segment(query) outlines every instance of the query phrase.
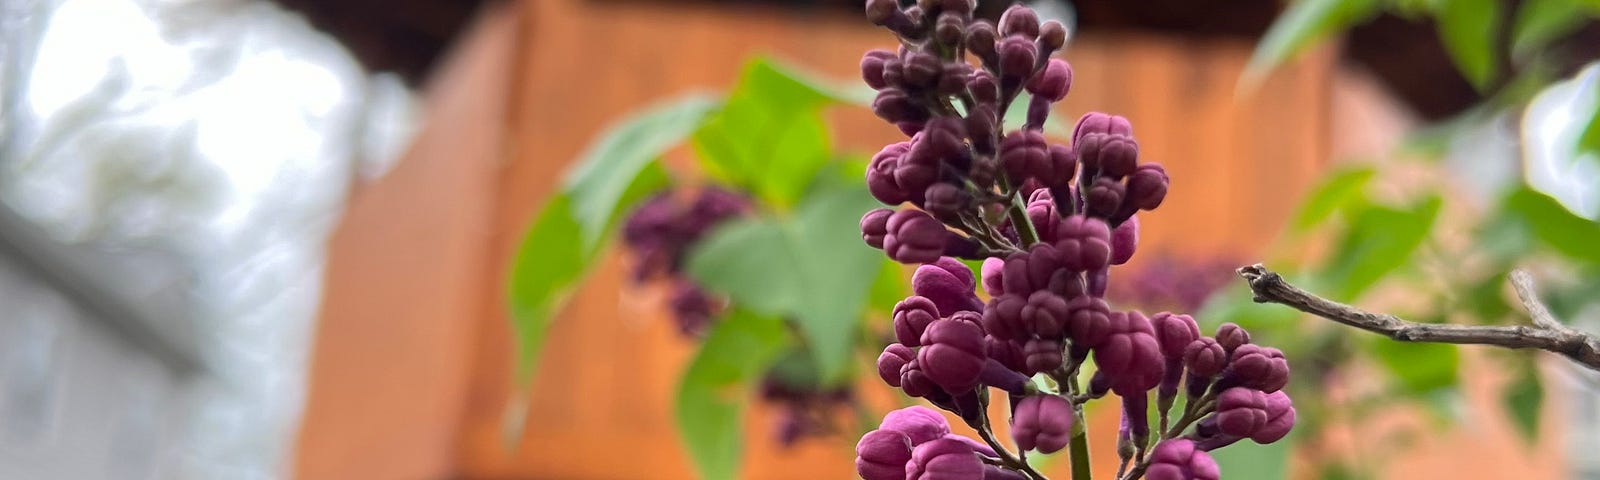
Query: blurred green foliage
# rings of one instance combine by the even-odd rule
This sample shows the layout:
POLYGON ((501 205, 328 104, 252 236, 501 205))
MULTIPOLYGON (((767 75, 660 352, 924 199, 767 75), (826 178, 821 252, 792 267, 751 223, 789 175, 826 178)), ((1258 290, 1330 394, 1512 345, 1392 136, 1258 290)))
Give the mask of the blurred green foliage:
MULTIPOLYGON (((1528 264, 1550 265, 1578 274, 1579 282, 1544 284, 1544 298, 1555 309, 1570 313, 1594 301, 1600 277, 1600 223, 1576 215, 1555 200, 1518 180, 1485 203, 1491 208, 1449 208, 1461 199, 1452 195, 1452 172, 1436 163, 1420 165, 1437 175, 1387 186, 1386 194, 1402 191, 1404 200, 1379 200, 1378 190, 1393 167, 1418 168, 1416 161, 1349 166, 1331 173, 1304 199, 1285 236, 1275 246, 1269 264, 1299 284, 1337 300, 1360 304, 1369 292, 1401 289, 1414 301, 1408 311, 1393 312, 1412 320, 1487 323, 1526 322, 1522 312, 1507 301, 1507 271, 1528 264), (1317 237, 1337 239, 1321 261, 1301 256, 1303 240, 1317 237), (1463 247, 1440 239, 1454 232, 1467 232, 1472 241, 1463 247), (1440 211, 1470 211, 1445 223, 1440 211)), ((1529 0, 1509 3, 1498 0, 1295 0, 1258 44, 1243 81, 1246 86, 1318 43, 1384 13, 1436 23, 1440 42, 1463 77, 1490 99, 1481 108, 1417 134, 1404 153, 1437 157, 1460 129, 1500 111, 1517 112, 1552 80, 1546 73, 1554 60, 1545 48, 1600 16, 1600 2, 1589 0, 1529 0), (1495 32, 1508 31, 1509 42, 1499 44, 1495 32)), ((1383 375, 1389 391, 1448 419, 1461 375, 1460 352, 1452 345, 1403 344, 1317 320, 1308 320, 1286 307, 1250 305, 1246 288, 1216 296, 1203 317, 1216 321, 1235 321, 1283 348, 1295 368, 1293 389, 1302 418, 1295 436, 1314 439, 1332 408, 1359 408, 1374 402, 1359 398, 1344 407, 1326 404, 1320 393, 1323 383, 1340 377, 1361 358, 1383 375)), ((1526 440, 1535 441, 1545 395, 1534 360, 1528 352, 1498 352, 1490 358, 1505 362, 1514 379, 1501 393, 1501 407, 1526 440)), ((1311 455, 1323 478, 1370 478, 1376 466, 1311 455)), ((1574 152, 1600 156, 1600 101, 1595 110, 1573 120, 1585 126, 1574 152)), ((1260 460, 1218 456, 1225 469, 1260 460)))

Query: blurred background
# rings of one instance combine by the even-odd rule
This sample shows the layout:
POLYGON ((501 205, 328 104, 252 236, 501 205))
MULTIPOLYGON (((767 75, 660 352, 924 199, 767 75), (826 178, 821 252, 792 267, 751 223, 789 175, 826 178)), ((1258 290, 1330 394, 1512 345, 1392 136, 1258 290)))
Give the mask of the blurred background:
MULTIPOLYGON (((697 345, 674 326, 663 287, 631 281, 623 249, 606 247, 549 328, 538 369, 519 381, 505 281, 525 232, 566 171, 608 125, 664 97, 733 88, 749 58, 761 55, 854 89, 861 51, 889 46, 892 36, 861 19, 859 0, 0 0, 0 478, 55 479, 671 479, 696 477, 673 420, 673 392, 697 345)), ((1455 348, 1410 350, 1247 301, 1231 269, 1258 261, 1315 279, 1370 277, 1342 299, 1440 321, 1518 322, 1522 312, 1502 284, 1508 266, 1532 266, 1558 290, 1554 306, 1567 322, 1594 327, 1599 240, 1588 236, 1600 211, 1600 167, 1595 153, 1569 153, 1600 101, 1600 33, 1592 1, 1301 1, 1290 11, 1278 0, 1040 0, 1030 5, 1072 27, 1073 92, 1056 112, 1064 121, 1091 110, 1125 115, 1135 124, 1146 157, 1165 163, 1175 182, 1166 206, 1144 219, 1139 282, 1111 295, 1130 304, 1201 309, 1205 325, 1238 320, 1292 354, 1304 420, 1293 444, 1224 460, 1226 478, 1600 478, 1600 408, 1593 375, 1552 358, 1455 348), (1444 210, 1392 222, 1428 226, 1405 235, 1356 212, 1409 204, 1419 189, 1449 200, 1444 210), (1502 191, 1537 191, 1556 211, 1502 207, 1502 191), (1488 261, 1463 261, 1486 237, 1505 248, 1488 261), (1521 222, 1520 237, 1479 234, 1501 220, 1521 222), (1392 238, 1419 236, 1391 258, 1380 256, 1392 238), (1483 60, 1458 45, 1489 38, 1483 60), (1340 263, 1367 254, 1383 267, 1340 263)), ((746 415, 742 479, 853 478, 854 426, 786 441, 775 433, 789 413, 781 403, 756 401, 746 415)), ((834 149, 869 154, 900 135, 859 105, 841 104, 825 110, 834 149)), ((879 412, 897 403, 887 389, 861 381, 851 404, 879 412)), ((684 146, 664 157, 669 169, 694 177, 693 149, 684 146)), ((1115 431, 1116 409, 1090 411, 1095 432, 1115 431)), ((1115 470, 1116 455, 1106 441, 1096 450, 1096 469, 1115 470)), ((982 1, 978 15, 994 18, 1010 3, 982 1)))

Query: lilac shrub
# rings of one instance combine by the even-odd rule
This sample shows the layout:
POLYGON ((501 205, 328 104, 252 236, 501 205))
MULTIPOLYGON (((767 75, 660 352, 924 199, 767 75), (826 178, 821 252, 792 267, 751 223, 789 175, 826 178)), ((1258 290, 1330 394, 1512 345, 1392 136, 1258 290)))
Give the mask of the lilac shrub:
POLYGON ((1105 300, 1111 269, 1132 259, 1138 243, 1139 213, 1160 207, 1171 182, 1160 164, 1141 162, 1131 123, 1125 117, 1091 112, 1078 119, 1068 144, 1054 143, 1042 133, 1053 104, 1065 98, 1074 79, 1071 65, 1051 56, 1063 47, 1068 33, 1060 22, 1043 21, 1025 6, 1013 6, 995 23, 972 18, 973 0, 924 0, 903 9, 896 0, 867 0, 867 19, 894 32, 901 44, 897 51, 873 50, 860 62, 863 80, 877 91, 873 112, 909 137, 881 149, 871 160, 864 178, 872 195, 889 207, 866 212, 860 223, 863 240, 897 262, 920 265, 912 276, 913 294, 892 308, 894 339, 878 357, 877 372, 885 383, 953 414, 977 432, 982 441, 952 434, 942 414, 921 406, 895 411, 858 443, 857 471, 866 480, 1045 478, 1022 461, 1026 451, 1069 451, 1075 480, 1089 478, 1083 404, 1114 395, 1121 401, 1122 421, 1115 444, 1123 463, 1119 479, 1216 479, 1219 470, 1208 452, 1245 440, 1266 444, 1282 438, 1294 424, 1294 409, 1283 389, 1290 370, 1280 351, 1250 343, 1248 332, 1229 323, 1207 338, 1190 315, 1119 310, 1105 300), (1018 452, 1012 452, 995 437, 986 406, 1003 397, 1012 408, 1008 421, 1018 452), (1004 121, 1009 108, 1026 108, 1023 124, 1007 131, 1004 121), (957 258, 983 261, 979 277, 957 258), (1154 393, 1156 419, 1147 414, 1154 393))

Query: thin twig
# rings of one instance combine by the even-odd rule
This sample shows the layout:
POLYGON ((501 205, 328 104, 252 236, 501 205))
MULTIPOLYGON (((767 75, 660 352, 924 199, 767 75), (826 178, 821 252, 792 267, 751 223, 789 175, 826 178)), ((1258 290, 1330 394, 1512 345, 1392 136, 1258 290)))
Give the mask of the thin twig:
POLYGON ((1512 282, 1535 325, 1464 325, 1420 323, 1403 320, 1393 315, 1374 313, 1320 297, 1289 284, 1281 276, 1259 264, 1238 268, 1238 273, 1247 281, 1257 303, 1277 303, 1349 326, 1384 335, 1397 341, 1412 342, 1488 345, 1513 349, 1539 349, 1561 355, 1578 364, 1600 372, 1600 338, 1565 326, 1554 320, 1535 295, 1528 275, 1520 270, 1512 273, 1512 282))

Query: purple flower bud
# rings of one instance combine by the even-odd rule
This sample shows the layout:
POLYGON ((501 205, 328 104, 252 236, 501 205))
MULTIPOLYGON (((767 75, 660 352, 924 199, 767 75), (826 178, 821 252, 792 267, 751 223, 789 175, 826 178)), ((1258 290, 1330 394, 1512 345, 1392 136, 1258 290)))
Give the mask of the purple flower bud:
MULTIPOLYGON (((952 13, 962 17, 969 17, 976 7, 976 0, 931 0, 931 2, 936 5, 941 12, 952 13)), ((928 3, 930 0, 922 0, 928 3)))
POLYGON ((1228 386, 1244 386, 1268 393, 1275 392, 1286 386, 1289 378, 1289 367, 1282 353, 1278 349, 1250 344, 1239 346, 1233 353, 1228 367, 1224 373, 1223 383, 1228 386))
POLYGON ((1076 169, 1077 157, 1067 146, 1059 144, 1052 144, 1049 149, 1050 169, 1047 176, 1039 178, 1040 182, 1049 188, 1070 188, 1076 169))
POLYGON ((891 430, 874 430, 863 436, 856 446, 856 472, 865 480, 905 480, 907 463, 912 459, 912 446, 909 439, 905 434, 891 430))
MULTIPOLYGON (((1053 200, 1047 199, 1041 201, 1030 201, 1026 208, 1027 213, 1041 242, 1048 242, 1053 243, 1057 237, 1056 232, 1060 219, 1056 212, 1053 200)), ((1046 188, 1035 191, 1049 193, 1046 188)))
POLYGON ((887 221, 894 211, 886 208, 879 208, 866 212, 860 220, 860 227, 862 234, 862 238, 866 244, 875 248, 882 248, 884 239, 888 232, 887 227, 887 221))
POLYGON ((953 395, 964 393, 975 387, 986 359, 983 342, 984 333, 981 327, 967 322, 940 320, 930 324, 921 337, 922 348, 918 352, 918 362, 931 380, 953 395))
POLYGON ((998 36, 993 25, 986 21, 979 20, 971 23, 967 26, 966 39, 966 47, 971 52, 986 66, 992 69, 998 69, 998 57, 996 43, 998 36))
POLYGON ((900 11, 897 0, 867 0, 865 3, 865 14, 867 19, 874 24, 882 26, 887 24, 894 14, 900 11))
POLYGON ((1013 132, 1001 140, 999 161, 1014 183, 1029 177, 1048 176, 1052 173, 1049 146, 1043 134, 1037 131, 1024 129, 1013 132))
POLYGON ((941 438, 915 447, 910 461, 906 463, 906 471, 905 480, 970 480, 983 478, 985 466, 975 454, 974 449, 964 442, 958 440, 941 438))
MULTIPOLYGON (((967 82, 967 87, 974 100, 981 105, 994 105, 998 103, 999 90, 997 81, 992 74, 984 70, 975 70, 969 76, 967 82)), ((971 130, 977 132, 980 130, 971 130)))
POLYGON ((1266 394, 1249 388, 1236 387, 1225 390, 1217 398, 1216 424, 1220 432, 1227 435, 1239 437, 1249 437, 1265 424, 1269 418, 1266 408, 1266 394))
POLYGON ((1021 312, 1023 324, 1029 328, 1033 334, 1046 338, 1059 338, 1065 333, 1066 323, 1071 312, 1065 299, 1048 290, 1042 290, 1031 293, 1021 312))
POLYGON ((901 374, 900 387, 906 395, 913 397, 925 397, 931 399, 937 395, 946 395, 928 376, 922 369, 918 361, 914 359, 902 367, 901 374))
MULTIPOLYGON (((893 87, 888 87, 879 91, 872 104, 872 108, 875 114, 886 121, 893 123, 912 122, 920 124, 928 119, 930 115, 926 108, 912 100, 904 91, 893 87)), ((889 67, 886 66, 886 82, 888 79, 888 73, 889 67)))
POLYGON ((1038 44, 1041 50, 1041 56, 1046 56, 1060 49, 1064 46, 1067 35, 1066 27, 1060 22, 1055 20, 1047 20, 1041 24, 1038 44))
POLYGON ((1138 146, 1131 136, 1100 134, 1085 134, 1075 146, 1080 159, 1084 162, 1086 168, 1097 169, 1101 175, 1119 179, 1132 173, 1137 168, 1138 146))
POLYGON ((1026 297, 1019 294, 1005 294, 992 298, 983 313, 983 322, 985 331, 998 338, 1008 340, 1025 340, 1028 336, 1028 330, 1024 325, 1021 313, 1027 303, 1026 297))
POLYGON ((1063 364, 1062 345, 1058 340, 1036 338, 1027 341, 1024 346, 1025 362, 1028 370, 1036 372, 1042 372, 1055 370, 1063 364))
POLYGON ((1125 396, 1153 388, 1162 380, 1164 364, 1150 321, 1142 314, 1136 311, 1110 313, 1108 317, 1113 333, 1093 351, 1096 365, 1116 380, 1113 390, 1125 396))
POLYGON ((1226 351, 1215 339, 1208 337, 1200 337, 1185 347, 1183 355, 1185 366, 1193 376, 1209 377, 1221 372, 1226 365, 1227 355, 1226 351))
POLYGON ((942 61, 936 56, 929 53, 916 52, 905 58, 903 78, 907 85, 916 88, 927 88, 935 85, 942 70, 942 61))
POLYGON ((860 65, 863 80, 871 87, 875 89, 881 89, 887 87, 888 85, 884 78, 884 61, 895 57, 894 53, 884 50, 871 50, 866 53, 861 60, 860 65))
POLYGON ((934 89, 937 94, 944 95, 957 95, 966 90, 966 83, 973 69, 966 63, 957 61, 944 64, 934 89))
POLYGON ((1068 335, 1073 341, 1075 345, 1080 345, 1087 348, 1097 348, 1103 345, 1112 332, 1112 327, 1109 308, 1103 299, 1087 296, 1079 296, 1068 301, 1071 312, 1067 324, 1068 335))
POLYGON ((1112 230, 1112 246, 1111 265, 1122 265, 1129 261, 1136 251, 1139 235, 1139 222, 1137 216, 1132 216, 1112 230))
POLYGON ((965 443, 977 453, 992 457, 997 455, 992 447, 984 443, 968 437, 951 433, 941 438, 956 440, 965 443))
POLYGON ((703 334, 710 325, 714 307, 714 299, 696 284, 686 280, 675 281, 669 303, 673 317, 682 333, 688 335, 695 336, 703 334))
POLYGON ((1265 401, 1267 416, 1267 421, 1250 435, 1251 439, 1260 444, 1269 444, 1280 440, 1290 432, 1296 420, 1296 412, 1292 405, 1292 401, 1285 391, 1280 390, 1266 395, 1265 401))
MULTIPOLYGON (((1021 371, 1009 368, 998 360, 991 358, 986 360, 983 369, 980 374, 979 381, 984 385, 1003 390, 1012 395, 1021 395, 1026 393, 1027 386, 1031 383, 1029 375, 1022 373, 1026 368, 1021 371)), ((993 337, 985 337, 985 351, 988 352, 988 339, 993 337)))
POLYGON ((1094 271, 1106 268, 1111 260, 1110 229, 1102 219, 1075 215, 1062 219, 1056 229, 1057 240, 1055 246, 1062 256, 1067 268, 1074 271, 1094 271))
POLYGON ((959 222, 960 214, 970 208, 972 198, 963 187, 948 183, 935 183, 926 190, 923 208, 937 218, 949 222, 959 222))
POLYGON ((1031 294, 1036 288, 1031 282, 1031 278, 1029 274, 1029 266, 1031 254, 1026 251, 1008 256, 1002 269, 1003 288, 1006 292, 1021 295, 1031 294))
POLYGON ((965 266, 954 260, 946 257, 940 260, 949 262, 945 265, 928 264, 918 267, 912 277, 912 286, 913 292, 932 301, 937 307, 937 311, 940 317, 948 317, 960 311, 981 311, 982 305, 973 293, 972 274, 965 266), (948 263, 955 263, 960 268, 952 268, 948 263))
POLYGON ((1002 272, 1004 260, 994 257, 990 257, 985 259, 981 266, 982 282, 985 293, 992 298, 1000 296, 1004 292, 1003 287, 1002 272))
POLYGON ((907 209, 902 209, 891 215, 887 221, 888 233, 884 241, 884 250, 889 258, 902 263, 927 263, 936 261, 942 256, 946 242, 946 230, 940 222, 922 211, 907 209))
POLYGON ((934 29, 934 40, 945 47, 953 47, 959 45, 964 37, 965 21, 961 13, 946 11, 940 15, 936 21, 934 29))
POLYGON ((885 415, 878 429, 899 432, 907 436, 911 446, 915 446, 942 438, 951 432, 948 422, 942 415, 931 409, 920 406, 911 406, 892 411, 885 415))
POLYGON ((898 342, 909 347, 921 346, 920 339, 928 325, 941 318, 936 302, 924 296, 916 295, 906 298, 895 305, 892 315, 894 328, 898 342))
POLYGON ((975 260, 987 257, 980 254, 980 245, 976 240, 962 235, 953 231, 947 231, 943 256, 964 259, 975 260))
POLYGON ((887 88, 895 88, 904 90, 908 90, 909 86, 904 79, 904 70, 905 62, 903 58, 897 55, 884 60, 882 67, 882 76, 887 88))
POLYGON ((880 378, 893 387, 901 387, 901 372, 907 363, 911 362, 915 356, 914 350, 899 343, 890 343, 878 357, 876 366, 880 378))
POLYGON ((1132 127, 1126 118, 1098 112, 1089 112, 1080 118, 1074 129, 1072 137, 1075 149, 1079 144, 1083 136, 1090 133, 1111 134, 1132 137, 1132 127))
POLYGON ((909 199, 908 193, 899 185, 894 176, 895 171, 900 161, 909 151, 911 146, 910 142, 898 142, 886 146, 873 156, 866 171, 866 180, 870 193, 881 202, 890 205, 897 205, 909 199))
POLYGON ((1046 454, 1056 452, 1067 446, 1073 433, 1074 413, 1072 405, 1065 399, 1055 395, 1039 394, 1026 397, 1017 404, 1012 420, 1012 434, 1020 450, 1035 450, 1046 454))
POLYGON ((1055 271, 1046 287, 1047 290, 1063 298, 1076 298, 1082 296, 1087 295, 1087 287, 1081 274, 1063 269, 1055 271))
POLYGON ((1109 177, 1098 177, 1087 192, 1085 200, 1085 212, 1087 216, 1104 219, 1111 219, 1121 207, 1124 194, 1124 184, 1109 177))
POLYGON ((1151 466, 1146 470, 1145 478, 1151 480, 1220 480, 1220 470, 1209 454, 1196 448, 1193 441, 1182 438, 1176 438, 1163 441, 1156 446, 1150 455, 1151 466))
POLYGON ((999 33, 1003 36, 1022 36, 1031 41, 1039 35, 1040 29, 1038 16, 1033 9, 1020 4, 1014 4, 1001 15, 999 22, 999 33))
POLYGON ((980 103, 976 105, 966 118, 966 130, 970 136, 973 149, 980 152, 994 152, 997 147, 993 133, 998 126, 999 119, 995 105, 991 103, 980 103))
POLYGON ((1226 353, 1231 354, 1239 347, 1250 343, 1250 335, 1246 330, 1236 324, 1230 322, 1226 322, 1218 326, 1215 336, 1216 341, 1223 347, 1226 353))
POLYGON ((1043 98, 1051 102, 1059 102, 1067 95, 1071 85, 1073 72, 1071 67, 1066 61, 1058 59, 1051 59, 1043 70, 1033 77, 1026 85, 1026 90, 1036 97, 1043 98))
POLYGON ((1001 339, 991 335, 985 337, 985 354, 991 359, 998 362, 1006 368, 1028 376, 1038 373, 1027 367, 1026 356, 1023 343, 1001 339))
POLYGON ((1019 36, 1007 36, 997 44, 1000 77, 1016 83, 1005 83, 1009 85, 1016 85, 1032 77, 1035 70, 1037 55, 1037 51, 1030 38, 1019 36))
POLYGON ((1164 358, 1183 358, 1186 350, 1189 345, 1200 338, 1200 334, 1198 325, 1191 316, 1166 312, 1161 312, 1149 318, 1154 329, 1155 335, 1164 358))
POLYGON ((1162 166, 1154 163, 1147 163, 1138 166, 1128 178, 1126 192, 1127 204, 1140 210, 1153 210, 1161 204, 1166 195, 1170 181, 1162 166))

